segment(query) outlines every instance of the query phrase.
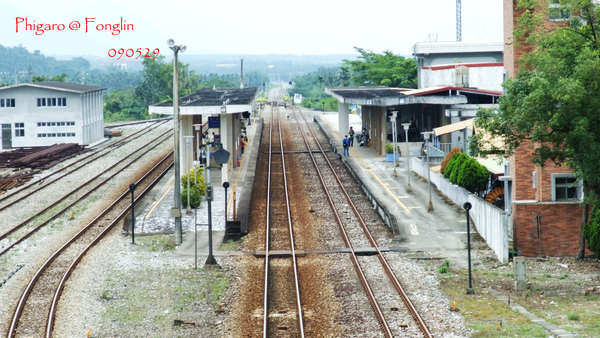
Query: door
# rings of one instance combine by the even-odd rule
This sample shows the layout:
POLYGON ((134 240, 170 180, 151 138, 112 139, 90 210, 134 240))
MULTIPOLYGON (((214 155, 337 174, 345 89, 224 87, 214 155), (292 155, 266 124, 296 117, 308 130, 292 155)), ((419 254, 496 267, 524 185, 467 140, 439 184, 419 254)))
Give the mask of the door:
POLYGON ((2 124, 2 149, 12 149, 12 135, 11 124, 2 124))

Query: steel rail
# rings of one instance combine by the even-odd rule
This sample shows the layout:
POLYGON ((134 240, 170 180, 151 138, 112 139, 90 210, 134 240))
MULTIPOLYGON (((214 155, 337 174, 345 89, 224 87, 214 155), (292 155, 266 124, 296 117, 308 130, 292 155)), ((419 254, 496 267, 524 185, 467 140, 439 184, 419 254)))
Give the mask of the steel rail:
MULTIPOLYGON (((131 209, 127 208, 122 211, 87 247, 83 250, 68 268, 60 281, 51 305, 47 323, 46 337, 51 338, 58 304, 66 282, 75 268, 91 248, 99 242, 131 209)), ((156 185, 173 166, 174 162, 172 160, 169 164, 153 182, 135 197, 134 205, 142 198, 153 189, 156 185)), ((120 201, 129 197, 130 191, 126 190, 108 207, 92 220, 86 228, 90 228, 110 211, 110 209, 120 201)), ((136 186, 145 180, 145 179, 173 156, 173 152, 171 152, 162 159, 140 179, 136 182, 136 186)), ((74 236, 81 236, 79 233, 74 236)), ((83 229, 80 233, 83 233, 83 229)))
MULTIPOLYGON (((125 190, 116 200, 91 222, 82 229, 61 247, 50 257, 46 261, 38 270, 25 289, 14 311, 13 317, 7 337, 10 338, 14 337, 22 313, 29 297, 35 286, 43 274, 57 258, 61 254, 87 231, 90 229, 120 202, 124 199, 128 198, 129 190, 125 190)), ((93 243, 84 250, 84 254, 118 223, 129 209, 128 207, 115 218, 111 224, 104 229, 93 241, 93 243)), ((149 176, 150 172, 154 171, 160 165, 164 163, 173 153, 173 152, 166 156, 145 175, 136 182, 136 186, 149 176)), ((154 186, 160 178, 171 168, 172 163, 149 185, 154 186)), ((76 262, 70 265, 69 269, 65 275, 69 275, 83 256, 79 255, 76 262)), ((62 291, 64 283, 68 277, 63 275, 60 286, 62 291)), ((48 317, 47 322, 53 324, 54 319, 50 320, 48 317)), ((143 196, 139 193, 136 202, 143 196)), ((145 189, 142 193, 147 193, 150 189, 145 189)), ((57 302, 58 298, 52 303, 57 302)), ((48 328, 46 331, 48 336, 48 328)))
POLYGON ((38 188, 32 191, 27 192, 27 194, 22 197, 4 205, 0 206, 0 212, 18 202, 22 201, 30 196, 34 193, 44 189, 64 177, 82 168, 86 165, 107 155, 116 148, 121 146, 127 144, 126 140, 134 139, 141 133, 146 133, 151 131, 167 121, 161 121, 146 127, 122 139, 115 143, 95 151, 81 158, 77 161, 63 167, 39 180, 27 184, 9 194, 5 194, 0 198, 0 202, 7 199, 32 187, 38 185, 38 188), (56 178, 48 183, 45 182, 49 178, 75 166, 76 165, 80 166, 75 168, 75 169, 56 178), (41 183, 47 183, 40 187, 39 186, 41 183), (97 155, 101 155, 94 158, 92 157, 97 155), (150 130, 144 130, 148 128, 150 130), (83 163, 82 161, 87 161, 83 163))
MULTIPOLYGON (((0 257, 16 245, 20 243, 44 226, 48 224, 67 210, 89 195, 97 189, 105 184, 113 177, 120 172, 117 172, 106 178, 96 186, 85 193, 83 196, 56 212, 56 214, 44 222, 30 229, 27 234, 11 243, 0 252, 0 257)), ((117 162, 110 167, 106 169, 69 193, 34 215, 0 235, 0 240, 4 239, 13 233, 24 227, 25 225, 65 200, 72 194, 80 190, 101 176, 121 163, 117 162)), ((168 134, 165 139, 160 141, 137 156, 131 162, 124 166, 121 170, 130 166, 138 160, 144 155, 162 143, 170 137, 168 134)), ((143 145, 145 147, 157 140, 155 139, 143 145)), ((137 150, 140 151, 143 147, 137 150)))
POLYGON ((271 118, 269 140, 269 162, 268 178, 267 201, 267 227, 266 236, 265 275, 264 308, 263 337, 266 338, 268 335, 268 269, 270 242, 269 238, 270 228, 270 202, 272 162, 273 128, 274 120, 273 111, 277 109, 277 115, 280 151, 282 162, 282 166, 284 190, 286 202, 286 208, 288 223, 288 228, 290 239, 291 253, 293 265, 295 288, 296 303, 298 316, 298 322, 300 333, 300 337, 305 337, 304 328, 303 317, 300 294, 297 259, 295 248, 295 243, 293 233, 293 228, 289 195, 285 163, 285 157, 283 149, 283 136, 281 128, 281 122, 278 103, 271 108, 271 118))
MULTIPOLYGON (((380 307, 359 263, 356 253, 351 243, 348 235, 344 227, 340 216, 335 206, 329 190, 326 185, 322 174, 316 162, 315 157, 301 128, 298 128, 308 150, 319 180, 322 186, 328 202, 336 220, 344 241, 346 247, 350 249, 351 257, 352 262, 359 277, 361 283, 366 293, 370 304, 383 330, 386 337, 393 337, 390 327, 380 307)), ((299 121, 296 115, 296 110, 293 108, 294 117, 299 121)), ((322 149, 317 141, 317 145, 322 149)))
MULTIPOLYGON (((343 185, 339 177, 335 172, 333 166, 325 154, 325 152, 318 141, 315 134, 310 127, 305 116, 299 108, 296 108, 306 124, 309 131, 313 137, 324 158, 328 164, 341 190, 345 196, 349 204, 362 227, 364 232, 372 246, 377 251, 377 255, 381 263, 395 288, 401 296, 402 299, 422 333, 427 337, 433 337, 417 310, 412 303, 400 283, 371 234, 367 226, 343 185)), ((311 150, 310 154, 316 168, 316 162, 314 161, 314 157, 311 150)), ((296 110, 294 110, 294 116, 297 120, 296 110)), ((301 132, 304 139, 304 136, 302 130, 301 132)), ((310 148, 306 142, 308 148, 310 151, 310 148)))

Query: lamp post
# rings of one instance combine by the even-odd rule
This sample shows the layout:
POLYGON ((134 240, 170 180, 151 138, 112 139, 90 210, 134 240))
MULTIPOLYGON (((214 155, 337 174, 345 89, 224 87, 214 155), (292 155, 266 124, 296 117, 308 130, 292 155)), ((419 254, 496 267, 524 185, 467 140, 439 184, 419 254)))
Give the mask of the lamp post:
POLYGON ((392 125, 393 133, 393 148, 394 164, 393 177, 397 177, 397 172, 396 168, 398 164, 396 154, 396 144, 397 140, 396 135, 396 125, 397 111, 393 111, 391 116, 390 119, 392 125))
POLYGON ((430 177, 430 169, 429 154, 430 152, 429 139, 433 132, 422 132, 423 135, 426 141, 427 165, 427 169, 429 188, 429 201, 428 212, 433 211, 432 198, 431 184, 430 177))
MULTIPOLYGON (((187 188, 187 201, 186 214, 190 215, 192 212, 190 206, 191 205, 190 200, 190 183, 191 179, 189 176, 191 175, 190 166, 186 164, 186 170, 188 171, 187 188)), ((189 150, 192 143, 193 137, 194 136, 184 136, 186 144, 186 159, 185 163, 187 164, 187 161, 190 157, 193 158, 193 156, 189 156, 189 150)))
POLYGON ((131 217, 132 221, 131 225, 132 235, 132 244, 135 244, 135 234, 134 236, 135 230, 135 222, 134 203, 134 191, 136 187, 136 184, 130 184, 131 198, 131 217))
POLYGON ((223 186, 225 191, 225 225, 227 226, 228 213, 227 202, 227 190, 230 185, 229 182, 223 182, 223 186))
POLYGON ((471 203, 466 201, 463 205, 463 207, 466 211, 467 223, 467 231, 468 253, 468 258, 469 286, 466 291, 467 294, 474 294, 474 291, 472 285, 471 263, 471 257, 470 236, 470 220, 469 211, 472 207, 471 203))
POLYGON ((407 170, 408 174, 407 175, 408 181, 407 192, 412 192, 412 190, 410 180, 411 171, 410 170, 410 151, 408 143, 408 132, 410 125, 410 123, 403 123, 402 125, 404 129, 406 137, 406 143, 408 156, 407 159, 407 170))
POLYGON ((180 190, 180 153, 179 144, 180 140, 179 133, 179 106, 178 83, 178 60, 177 56, 179 51, 185 52, 187 46, 181 45, 175 45, 175 42, 172 38, 167 41, 169 48, 173 50, 174 54, 173 91, 173 104, 174 112, 173 116, 174 138, 174 168, 175 174, 174 197, 174 205, 171 212, 172 215, 175 219, 175 240, 178 245, 182 243, 181 205, 180 200, 181 191, 180 190))

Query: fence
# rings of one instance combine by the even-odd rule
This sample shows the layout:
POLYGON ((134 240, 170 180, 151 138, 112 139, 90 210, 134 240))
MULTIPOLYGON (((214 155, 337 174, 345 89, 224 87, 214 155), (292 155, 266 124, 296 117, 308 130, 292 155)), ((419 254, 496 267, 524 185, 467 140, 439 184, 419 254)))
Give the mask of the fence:
MULTIPOLYGON (((432 184, 441 192, 456 204, 462 207, 465 202, 469 202, 473 205, 470 214, 477 231, 496 254, 497 258, 504 264, 508 263, 508 243, 509 233, 508 226, 510 218, 508 214, 503 210, 498 208, 478 197, 472 194, 463 188, 451 183, 439 173, 430 172, 430 175, 432 184)), ((414 156, 411 160, 411 170, 423 177, 427 177, 427 164, 414 156)))

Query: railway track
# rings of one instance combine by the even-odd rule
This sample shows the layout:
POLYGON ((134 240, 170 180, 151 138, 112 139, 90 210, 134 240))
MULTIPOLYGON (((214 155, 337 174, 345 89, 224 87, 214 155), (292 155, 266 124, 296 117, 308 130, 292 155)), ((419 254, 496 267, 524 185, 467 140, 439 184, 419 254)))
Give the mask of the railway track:
POLYGON ((350 256, 355 269, 383 332, 386 337, 403 336, 418 336, 431 337, 431 334, 418 312, 411 302, 373 237, 350 195, 346 190, 342 181, 338 174, 339 168, 334 167, 312 130, 306 118, 299 108, 292 107, 294 117, 298 125, 296 129, 300 135, 306 148, 332 212, 336 220, 346 246, 350 251, 350 256), (374 272, 370 269, 365 269, 364 266, 372 266, 378 263, 370 257, 359 257, 355 249, 357 247, 370 247, 377 258, 383 270, 388 277, 389 283, 381 283, 382 277, 380 272, 374 272), (397 322, 399 316, 402 321, 401 325, 390 325, 389 321, 393 319, 397 322), (396 293, 402 300, 390 299, 390 293, 396 293), (401 311, 398 306, 398 302, 403 303, 405 311, 401 311), (316 157, 314 153, 319 153, 323 156, 316 157), (407 323, 412 317, 412 323, 407 323), (355 217, 348 217, 351 213, 355 217), (371 287, 372 283, 378 287, 371 287))
POLYGON ((18 189, 14 189, 9 193, 1 194, 0 201, 0 212, 8 208, 17 203, 22 203, 35 193, 41 191, 54 184, 60 182, 60 180, 94 162, 104 157, 113 151, 135 140, 143 134, 150 132, 164 124, 168 120, 160 120, 123 138, 111 144, 105 146, 79 158, 77 161, 74 161, 55 171, 39 180, 32 181, 27 184, 22 186, 18 189))
MULTIPOLYGON (((21 336, 28 337, 51 337, 58 302, 67 279, 84 255, 119 223, 131 206, 131 195, 129 189, 123 188, 124 192, 107 208, 52 255, 39 269, 25 289, 15 309, 7 337, 14 337, 21 336)), ((171 153, 158 162, 150 171, 136 182, 135 197, 136 202, 142 198, 160 179, 171 167, 173 162, 171 153)))
MULTIPOLYGON (((138 163, 143 156, 157 147, 170 140, 172 136, 172 131, 167 131, 159 136, 158 138, 146 143, 136 151, 127 155, 127 157, 118 161, 108 168, 104 168, 99 173, 72 189, 67 190, 65 194, 42 206, 42 210, 36 210, 28 217, 16 225, 10 225, 8 224, 0 229, 0 241, 1 247, 0 256, 6 253, 18 244, 24 241, 33 234, 59 217, 72 210, 81 201, 90 196, 100 188, 109 182, 116 176, 123 171, 129 169, 138 163)), ((44 192, 36 192, 41 194, 44 192)))
POLYGON ((294 232, 290 207, 290 198, 288 188, 288 179, 286 173, 285 155, 279 108, 277 104, 271 104, 271 120, 269 134, 268 169, 266 205, 266 225, 264 278, 263 327, 263 337, 275 336, 278 331, 285 331, 286 335, 297 337, 304 337, 304 324, 300 292, 297 258, 295 249, 294 232), (290 256, 280 257, 277 253, 286 250, 291 252, 290 256), (294 285, 294 288, 282 287, 288 285, 294 285), (277 119, 277 128, 273 127, 277 119))

